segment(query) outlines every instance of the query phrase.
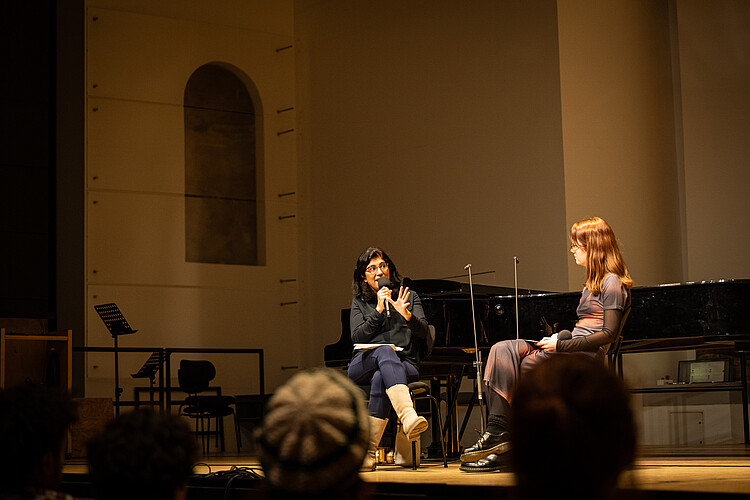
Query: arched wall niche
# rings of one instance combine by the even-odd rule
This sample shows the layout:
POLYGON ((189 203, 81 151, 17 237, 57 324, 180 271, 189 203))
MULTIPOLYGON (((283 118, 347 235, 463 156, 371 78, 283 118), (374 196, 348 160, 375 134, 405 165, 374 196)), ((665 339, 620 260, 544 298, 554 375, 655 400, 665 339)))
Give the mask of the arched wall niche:
POLYGON ((256 87, 248 76, 236 66, 223 62, 210 62, 199 67, 190 76, 185 86, 184 97, 185 171, 185 257, 187 262, 239 265, 265 265, 263 122, 262 104, 256 87))

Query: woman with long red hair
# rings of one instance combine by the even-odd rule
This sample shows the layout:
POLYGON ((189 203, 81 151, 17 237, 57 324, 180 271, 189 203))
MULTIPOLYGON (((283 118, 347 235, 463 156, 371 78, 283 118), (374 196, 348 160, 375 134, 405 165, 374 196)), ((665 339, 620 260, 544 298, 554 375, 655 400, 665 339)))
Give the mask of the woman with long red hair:
POLYGON ((539 341, 519 340, 502 341, 492 346, 487 361, 483 379, 487 387, 487 401, 489 413, 487 430, 474 445, 464 450, 461 456, 461 469, 469 472, 492 471, 501 468, 506 462, 502 455, 510 450, 510 438, 507 428, 511 400, 519 377, 543 360, 553 356, 557 353, 603 359, 609 346, 616 338, 624 312, 630 304, 630 289, 633 283, 619 249, 614 233, 608 223, 601 218, 595 217, 574 223, 570 231, 570 249, 577 264, 585 267, 587 272, 586 281, 577 310, 578 320, 572 332, 566 331, 554 334, 539 341))

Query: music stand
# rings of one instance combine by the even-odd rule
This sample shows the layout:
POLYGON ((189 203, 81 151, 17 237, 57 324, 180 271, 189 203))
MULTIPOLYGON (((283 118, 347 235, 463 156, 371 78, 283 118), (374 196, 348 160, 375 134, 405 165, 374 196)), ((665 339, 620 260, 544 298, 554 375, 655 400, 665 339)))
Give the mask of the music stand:
MULTIPOLYGON (((154 401, 154 390, 155 376, 159 371, 164 361, 164 354, 162 349, 153 352, 138 371, 137 373, 131 375, 132 378, 148 378, 150 383, 149 391, 151 408, 153 407, 154 401)), ((163 398, 160 394, 160 406, 163 404, 163 398)), ((160 393, 161 395, 161 385, 160 383, 160 393)))
POLYGON ((118 338, 121 335, 132 334, 138 331, 132 329, 124 317, 115 303, 107 303, 93 306, 104 323, 114 340, 114 357, 115 379, 115 414, 119 417, 120 397, 123 389, 119 387, 118 338))

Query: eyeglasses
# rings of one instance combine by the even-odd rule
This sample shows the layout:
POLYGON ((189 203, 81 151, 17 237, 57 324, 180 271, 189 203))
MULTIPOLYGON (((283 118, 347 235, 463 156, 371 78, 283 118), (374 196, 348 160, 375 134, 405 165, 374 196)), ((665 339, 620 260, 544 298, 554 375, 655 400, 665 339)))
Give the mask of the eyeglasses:
POLYGON ((571 243, 570 246, 570 251, 573 252, 577 250, 578 249, 585 249, 586 247, 586 245, 580 245, 573 243, 571 243))
POLYGON ((387 268, 388 270, 388 265, 386 262, 382 262, 378 265, 371 265, 366 268, 366 272, 372 274, 376 273, 378 269, 379 269, 384 272, 387 268))

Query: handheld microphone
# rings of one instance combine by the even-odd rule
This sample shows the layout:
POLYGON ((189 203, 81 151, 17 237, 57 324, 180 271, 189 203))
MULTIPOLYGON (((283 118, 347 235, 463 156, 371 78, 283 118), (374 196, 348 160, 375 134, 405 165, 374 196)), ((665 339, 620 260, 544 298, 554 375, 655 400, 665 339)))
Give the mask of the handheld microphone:
MULTIPOLYGON (((385 287, 390 288, 391 284, 390 280, 387 276, 383 276, 379 278, 378 277, 377 282, 378 288, 380 289, 385 287)), ((389 302, 386 300, 385 302, 386 316, 390 318, 390 313, 389 302)))
POLYGON ((559 332, 558 331, 557 336, 558 340, 567 340, 572 339, 572 333, 568 330, 563 330, 559 332))

